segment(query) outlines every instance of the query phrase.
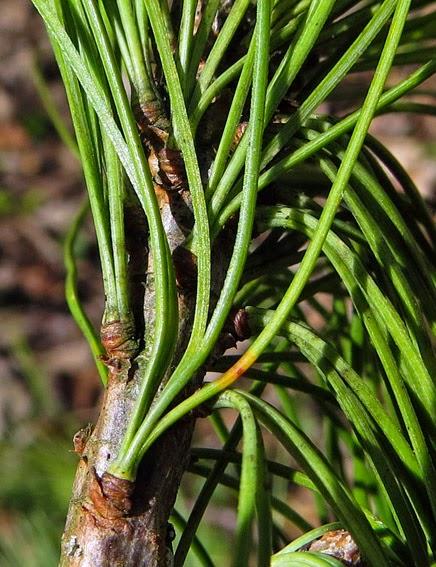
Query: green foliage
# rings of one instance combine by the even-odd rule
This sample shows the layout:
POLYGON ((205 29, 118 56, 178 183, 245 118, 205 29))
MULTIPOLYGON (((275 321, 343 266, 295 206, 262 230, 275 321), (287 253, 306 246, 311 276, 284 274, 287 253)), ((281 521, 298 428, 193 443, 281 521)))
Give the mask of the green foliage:
POLYGON ((0 456, 3 463, 0 490, 0 502, 2 509, 9 518, 10 525, 0 539, 0 564, 5 567, 18 567, 22 565, 28 565, 32 567, 53 566, 57 564, 59 553, 59 543, 62 532, 62 526, 73 479, 77 458, 70 450, 70 442, 63 436, 61 437, 51 431, 35 431, 40 425, 40 421, 23 423, 13 439, 5 439, 0 446, 0 456), (25 431, 32 428, 32 435, 25 431))
MULTIPOLYGON (((436 233, 430 213, 409 176, 386 148, 367 133, 375 115, 392 112, 434 113, 434 107, 410 102, 410 93, 436 71, 433 48, 435 12, 431 2, 399 0, 373 1, 270 0, 200 1, 200 21, 196 1, 137 0, 32 0, 45 21, 66 88, 99 245, 106 298, 105 322, 134 319, 129 289, 123 210, 132 188, 147 218, 149 246, 154 265, 155 317, 153 334, 147 335, 149 359, 143 373, 137 404, 121 451, 110 472, 132 480, 143 455, 167 428, 205 402, 223 447, 219 450, 193 449, 189 472, 207 478, 187 518, 175 510, 174 519, 180 532, 174 565, 183 565, 190 548, 202 566, 215 564, 196 534, 218 484, 237 491, 237 516, 232 553, 235 565, 248 565, 254 553, 260 565, 340 565, 336 558, 300 549, 333 527, 310 533, 310 523, 294 511, 277 487, 281 478, 316 495, 320 520, 330 517, 351 533, 368 565, 431 565, 436 546, 435 397, 433 335, 436 328, 435 253, 436 233), (174 265, 155 194, 152 174, 136 123, 138 106, 161 112, 157 128, 165 133, 165 148, 182 153, 195 221, 185 243, 198 260, 195 312, 188 348, 157 396, 156 391, 171 362, 178 326, 174 265), (253 337, 247 351, 235 358, 225 354, 209 368, 223 374, 174 407, 174 400, 212 354, 233 309, 243 308, 253 337), (333 100, 345 78, 363 69, 373 72, 367 90, 345 117, 318 114, 320 105, 333 100), (225 280, 216 302, 210 297, 214 242, 222 233, 233 234, 225 280), (414 64, 411 74, 389 89, 387 83, 393 65, 414 64), (317 420, 306 420, 309 402, 301 403, 298 391, 321 409, 324 435, 319 435, 317 420), (279 513, 307 534, 290 544, 279 513), (270 459, 270 444, 281 449, 293 468, 270 459), (239 415, 229 431, 220 415, 225 408, 239 415), (227 390, 243 374, 250 380, 247 387, 227 390), (215 139, 204 139, 203 130, 215 129, 215 139), (239 140, 236 135, 242 126, 247 127, 239 140)), ((80 227, 80 216, 70 233, 66 246, 70 305, 98 361, 100 347, 75 294, 74 237, 80 227)))

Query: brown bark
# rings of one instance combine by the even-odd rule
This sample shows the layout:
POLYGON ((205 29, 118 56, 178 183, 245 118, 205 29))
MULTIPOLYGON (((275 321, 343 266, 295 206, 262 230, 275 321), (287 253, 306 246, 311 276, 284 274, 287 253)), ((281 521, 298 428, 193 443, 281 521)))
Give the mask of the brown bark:
MULTIPOLYGON (((178 423, 157 441, 144 458, 134 485, 108 475, 108 468, 117 456, 133 409, 150 346, 147 336, 152 332, 154 320, 153 258, 147 254, 146 223, 140 207, 128 205, 126 209, 126 238, 129 255, 129 265, 133 322, 109 322, 103 328, 101 337, 107 353, 105 358, 110 374, 97 424, 88 440, 89 431, 81 430, 75 437, 75 449, 81 456, 76 475, 61 547, 60 567, 163 567, 172 564, 171 536, 172 528, 168 522, 183 474, 188 464, 190 447, 195 417, 187 418, 178 423), (134 339, 142 336, 143 345, 134 339)), ((190 195, 186 188, 186 177, 180 152, 167 147, 169 125, 157 101, 151 108, 136 108, 138 124, 154 180, 163 223, 173 257, 178 293, 179 317, 178 339, 170 370, 175 366, 182 356, 190 334, 195 303, 196 279, 196 259, 183 245, 193 226, 190 195)), ((232 228, 220 238, 213 250, 211 302, 218 297, 224 279, 233 242, 232 228)), ((222 337, 215 349, 215 356, 234 344, 240 333, 240 320, 236 317, 224 330, 222 337)), ((201 166, 205 177, 211 158, 211 145, 202 142, 201 166)), ((200 370, 181 395, 188 395, 201 384, 204 372, 200 370)))
POLYGON ((135 485, 124 487, 115 479, 114 486, 115 495, 109 491, 105 470, 116 455, 132 406, 132 399, 128 384, 113 377, 107 389, 99 420, 80 460, 73 489, 73 494, 62 544, 61 566, 77 567, 144 566, 169 566, 172 555, 168 527, 168 521, 185 467, 188 454, 193 425, 192 421, 183 422, 164 436, 151 451, 142 466, 135 485))
MULTIPOLYGON (((171 564, 171 530, 168 521, 187 462, 194 423, 194 418, 181 421, 158 441, 148 454, 142 464, 135 484, 126 483, 107 474, 108 467, 117 456, 134 404, 149 345, 145 344, 140 355, 136 355, 137 344, 132 336, 133 326, 112 322, 103 329, 102 338, 107 350, 106 362, 111 373, 97 423, 88 441, 83 431, 75 436, 76 452, 81 453, 61 547, 60 566, 65 567, 142 567, 159 567, 171 564)), ((189 195, 157 189, 164 224, 174 257, 179 296, 179 340, 171 367, 179 360, 185 347, 192 320, 196 273, 192 265, 193 257, 179 248, 192 221, 189 209, 189 195)), ((144 282, 139 276, 140 266, 149 274, 153 272, 152 257, 144 264, 133 252, 132 265, 132 295, 142 294, 140 301, 134 297, 136 305, 141 304, 144 316, 135 316, 137 325, 145 322, 144 337, 153 326, 154 312, 153 277, 144 282)), ((144 230, 137 218, 129 221, 130 231, 144 230)), ((197 387, 203 376, 201 372, 192 382, 190 389, 197 387)), ((141 241, 138 235, 132 234, 132 247, 141 241)), ((219 286, 223 271, 216 276, 215 281, 219 286)))

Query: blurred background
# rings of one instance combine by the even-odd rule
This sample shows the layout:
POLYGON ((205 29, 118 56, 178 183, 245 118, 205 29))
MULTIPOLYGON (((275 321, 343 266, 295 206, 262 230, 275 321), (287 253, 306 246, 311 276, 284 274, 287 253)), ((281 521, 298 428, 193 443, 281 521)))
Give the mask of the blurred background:
MULTIPOLYGON (((77 457, 72 451, 72 436, 78 429, 95 420, 101 387, 87 347, 68 312, 64 298, 64 275, 62 247, 66 232, 84 198, 84 188, 78 163, 60 139, 41 101, 41 89, 46 85, 68 124, 68 115, 63 90, 42 23, 29 0, 0 0, 0 463, 0 567, 51 567, 57 564, 59 542, 77 457), (41 87, 41 74, 45 80, 41 87)), ((408 169, 418 186, 431 202, 436 189, 436 119, 395 114, 377 119, 372 130, 394 153, 408 169)), ((79 238, 80 293, 88 313, 98 328, 103 306, 98 262, 92 226, 90 222, 79 238)), ((227 540, 235 517, 227 505, 232 497, 224 490, 218 493, 208 517, 210 526, 202 529, 203 539, 216 559, 222 554, 222 565, 226 565, 222 542, 227 540)), ((334 112, 345 111, 357 93, 362 96, 365 79, 363 75, 354 77, 342 87, 341 95, 323 109, 334 112)), ((189 510, 189 497, 201 483, 190 478, 182 491, 178 508, 183 512, 189 510)), ((202 425, 196 435, 201 438, 211 434, 202 425)), ((299 509, 312 505, 298 498, 299 509)), ((435 78, 422 88, 436 88, 435 78)), ((391 78, 394 83, 401 77, 398 69, 391 78)))
MULTIPOLYGON (((68 121, 68 116, 63 90, 43 26, 37 13, 28 0, 1 0, 0 5, 0 367, 0 548, 0 566, 53 566, 57 564, 58 545, 77 458, 72 451, 71 436, 83 425, 93 421, 100 390, 99 382, 87 347, 69 314, 64 299, 64 275, 62 246, 66 230, 79 207, 84 194, 80 171, 74 156, 59 140, 35 87, 42 71, 52 96, 68 121)), ((98 323, 102 306, 99 271, 93 234, 89 227, 80 237, 80 291, 91 317, 98 323)))

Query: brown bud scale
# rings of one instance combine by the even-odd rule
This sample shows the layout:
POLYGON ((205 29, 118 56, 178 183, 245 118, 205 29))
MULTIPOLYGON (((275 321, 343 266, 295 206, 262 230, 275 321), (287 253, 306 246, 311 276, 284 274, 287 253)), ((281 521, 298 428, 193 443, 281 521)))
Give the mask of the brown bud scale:
POLYGON ((249 324, 248 313, 243 309, 238 309, 233 315, 233 323, 235 334, 235 338, 240 341, 248 339, 252 334, 249 324))
POLYGON ((326 533, 319 539, 311 543, 311 545, 306 551, 323 553, 331 556, 341 561, 346 565, 350 567, 359 567, 363 566, 361 556, 358 548, 351 535, 348 531, 340 529, 342 530, 334 530, 326 533))
POLYGON ((100 478, 93 466, 90 471, 92 476, 90 491, 90 495, 94 510, 102 517, 106 519, 115 519, 128 516, 132 509, 132 497, 135 486, 133 482, 123 479, 117 478, 106 471, 100 478))
POLYGON ((133 321, 119 321, 110 322, 104 325, 101 330, 101 338, 102 344, 105 349, 108 356, 104 357, 110 359, 129 360, 135 356, 138 347, 134 336, 135 330, 133 321))
POLYGON ((177 191, 186 186, 185 170, 183 160, 180 151, 164 147, 158 152, 158 158, 160 169, 159 173, 162 183, 167 190, 172 190, 177 191))

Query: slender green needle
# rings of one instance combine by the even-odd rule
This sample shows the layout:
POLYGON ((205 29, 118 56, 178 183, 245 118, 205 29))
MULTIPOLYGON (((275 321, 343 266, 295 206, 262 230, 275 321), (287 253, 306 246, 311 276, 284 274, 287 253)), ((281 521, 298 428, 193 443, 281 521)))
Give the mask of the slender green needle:
POLYGON ((202 9, 203 10, 199 27, 193 39, 190 58, 189 65, 185 78, 185 87, 186 95, 191 97, 192 90, 195 82, 199 64, 202 57, 203 57, 207 41, 211 31, 212 25, 220 3, 220 0, 209 0, 203 4, 202 9))
POLYGON ((322 212, 317 229, 296 274, 278 307, 273 318, 270 323, 258 336, 248 349, 247 360, 255 358, 264 351, 271 340, 276 334, 294 306, 314 269, 325 239, 334 219, 337 210, 357 159, 364 142, 366 134, 374 114, 392 63, 393 56, 401 36, 403 26, 408 13, 410 1, 405 0, 399 2, 393 19, 388 37, 376 72, 372 81, 366 98, 340 167, 322 212))
MULTIPOLYGON (((312 9, 301 26, 301 33, 289 47, 280 64, 269 84, 265 104, 265 125, 269 123, 280 101, 288 91, 307 58, 317 39, 334 5, 334 0, 327 0, 323 2, 311 2, 312 9)), ((239 144, 221 179, 211 200, 210 209, 214 219, 225 200, 243 165, 249 142, 249 135, 250 125, 239 144)))
POLYGON ((251 0, 235 0, 231 9, 217 38, 211 50, 203 67, 193 94, 194 99, 203 93, 210 83, 219 64, 247 9, 251 0))
POLYGON ((121 320, 128 320, 132 317, 131 313, 129 295, 129 285, 127 267, 127 258, 125 242, 124 213, 125 187, 125 174, 117 155, 110 141, 104 133, 102 132, 107 171, 107 187, 109 206, 114 267, 115 282, 117 291, 118 309, 121 320))
POLYGON ((180 26, 178 42, 179 50, 179 57, 181 70, 183 74, 182 81, 183 85, 186 85, 187 74, 190 63, 190 59, 194 34, 194 26, 197 4, 197 0, 183 0, 182 16, 180 26))
POLYGON ((100 361, 100 356, 104 354, 103 348, 95 330, 88 318, 84 310, 78 294, 77 281, 77 268, 74 250, 76 239, 81 226, 86 216, 89 207, 87 199, 80 209, 76 217, 70 227, 67 233, 64 244, 64 261, 66 272, 65 291, 66 300, 71 313, 76 323, 88 342, 101 380, 104 386, 107 382, 107 367, 100 361))
POLYGON ((167 325, 167 318, 174 310, 175 297, 171 290, 175 285, 169 256, 167 240, 164 230, 149 168, 142 146, 135 121, 123 83, 121 73, 100 15, 94 0, 82 0, 87 12, 90 25, 94 32, 100 55, 118 114, 128 146, 131 164, 133 164, 138 198, 146 214, 149 226, 150 246, 153 261, 156 297, 155 320, 151 351, 141 382, 141 391, 120 452, 123 451, 144 413, 147 406, 150 402, 146 397, 145 393, 149 392, 163 374, 170 361, 170 355, 174 346, 178 327, 167 325))
POLYGON ((60 138, 65 145, 72 153, 75 157, 79 159, 79 153, 77 145, 73 135, 70 132, 64 120, 56 106, 46 81, 45 80, 36 58, 34 58, 31 70, 33 81, 45 110, 58 134, 60 138))
POLYGON ((197 291, 196 306, 191 338, 187 351, 197 348, 198 344, 201 340, 205 329, 209 306, 210 280, 210 255, 209 226, 203 189, 196 152, 190 128, 180 80, 172 53, 168 38, 165 32, 165 24, 161 9, 157 0, 150 0, 147 4, 147 9, 161 59, 170 96, 172 122, 173 122, 175 140, 183 154, 192 200, 195 221, 193 249, 197 256, 197 291))
POLYGON ((144 58, 144 54, 139 32, 136 21, 131 0, 117 0, 125 37, 128 38, 127 47, 130 53, 131 69, 133 76, 133 82, 140 104, 144 104, 151 100, 154 101, 156 97, 153 86, 148 73, 144 58))
POLYGON ((290 566, 295 567, 340 567, 344 564, 339 560, 324 553, 317 553, 305 551, 303 552, 293 552, 276 555, 271 558, 271 567, 286 567, 290 566))
POLYGON ((250 555, 252 539, 252 524, 254 519, 256 506, 256 492, 262 489, 259 485, 259 469, 264 463, 260 461, 260 452, 259 448, 261 443, 253 413, 248 403, 234 392, 227 392, 220 397, 216 404, 215 408, 230 407, 236 409, 241 417, 243 432, 243 444, 241 474, 239 489, 238 507, 235 537, 235 547, 233 565, 240 567, 248 566, 250 555))
MULTIPOLYGON (((198 536, 194 536, 191 545, 190 550, 202 567, 214 567, 214 564, 206 548, 199 539, 198 536)), ((175 509, 173 509, 170 519, 171 522, 175 525, 176 529, 183 531, 186 527, 186 521, 180 513, 175 509)))
POLYGON ((255 73, 253 81, 253 92, 250 119, 253 125, 250 134, 250 151, 247 155, 246 173, 243 193, 244 197, 234 249, 223 288, 200 348, 194 353, 188 350, 154 406, 142 424, 128 452, 116 469, 118 475, 131 475, 142 455, 141 447, 147 434, 162 413, 195 372, 205 361, 217 339, 232 306, 242 273, 251 240, 251 235, 255 210, 260 155, 263 136, 263 123, 268 61, 268 51, 270 2, 266 1, 258 4, 259 14, 257 32, 260 39, 257 43, 255 73))
MULTIPOLYGON (((361 110, 357 110, 321 134, 314 140, 305 144, 301 147, 272 166, 260 176, 259 183, 259 191, 267 187, 284 174, 303 162, 308 159, 318 151, 327 146, 330 142, 335 140, 355 126, 361 114, 361 110)), ((421 67, 407 78, 396 86, 388 90, 381 96, 377 105, 377 112, 381 112, 385 108, 400 98, 433 75, 436 70, 436 60, 429 62, 421 67)), ((236 195, 228 205, 227 205, 219 215, 215 224, 212 228, 212 237, 214 238, 220 229, 234 213, 238 210, 241 200, 241 195, 236 195)))

